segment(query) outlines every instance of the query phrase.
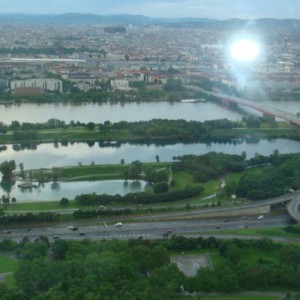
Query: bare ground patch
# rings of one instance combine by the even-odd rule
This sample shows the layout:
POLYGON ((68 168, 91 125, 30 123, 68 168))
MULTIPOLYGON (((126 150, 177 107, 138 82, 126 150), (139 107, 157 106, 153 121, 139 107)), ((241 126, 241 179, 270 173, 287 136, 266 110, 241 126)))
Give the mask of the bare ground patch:
POLYGON ((171 262, 175 263, 178 267, 185 275, 190 276, 195 276, 200 268, 208 268, 212 267, 210 261, 210 260, 207 254, 195 255, 187 255, 181 254, 183 255, 172 255, 171 258, 171 262))

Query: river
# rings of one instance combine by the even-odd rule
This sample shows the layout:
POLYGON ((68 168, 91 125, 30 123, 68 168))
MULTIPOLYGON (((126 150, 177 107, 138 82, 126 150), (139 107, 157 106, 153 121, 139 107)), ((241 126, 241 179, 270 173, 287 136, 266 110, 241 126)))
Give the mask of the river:
MULTIPOLYGON (((81 164, 86 165, 93 163, 100 164, 118 164, 123 158, 126 164, 138 159, 143 162, 155 162, 155 156, 159 155, 160 161, 172 161, 173 157, 188 154, 194 154, 198 155, 213 151, 231 154, 240 154, 245 151, 249 159, 257 153, 269 156, 275 149, 282 153, 295 153, 300 151, 300 141, 296 141, 284 139, 261 139, 256 141, 250 140, 242 140, 224 143, 193 143, 189 144, 177 143, 172 145, 140 144, 125 143, 120 145, 100 146, 96 143, 89 145, 85 143, 76 143, 66 146, 50 144, 39 144, 34 148, 24 148, 14 145, 7 145, 7 150, 0 152, 0 162, 7 160, 15 160, 17 164, 23 163, 25 169, 48 168, 81 164)), ((141 103, 114 103, 94 104, 90 103, 78 105, 66 104, 40 104, 0 105, 0 121, 7 124, 14 120, 21 122, 42 123, 51 118, 55 118, 68 122, 73 121, 101 123, 109 119, 111 122, 148 120, 156 118, 171 119, 181 119, 203 121, 224 118, 232 120, 239 120, 245 115, 260 115, 256 112, 243 108, 233 111, 213 103, 192 103, 145 102, 141 103)), ((103 181, 105 182, 48 183, 36 189, 22 190, 16 186, 8 187, 11 197, 16 197, 18 202, 43 200, 47 201, 64 197, 72 199, 75 195, 87 192, 122 194, 129 192, 140 191, 144 190, 144 184, 138 186, 131 184, 125 186, 123 181, 103 181)), ((276 102, 276 107, 293 113, 299 110, 299 102, 276 102)), ((7 188, 2 188, 2 192, 7 192, 7 188)))
MULTIPOLYGON (((224 106, 209 102, 203 103, 198 102, 194 103, 171 102, 144 102, 140 103, 134 102, 129 102, 125 103, 100 103, 64 104, 60 103, 56 104, 38 104, 30 103, 7 105, 0 105, 0 121, 6 124, 10 124, 14 119, 20 122, 43 123, 52 118, 62 120, 68 123, 73 120, 73 121, 102 123, 107 120, 113 122, 126 121, 130 122, 135 121, 157 119, 155 118, 170 119, 180 119, 201 121, 226 118, 233 121, 239 120, 245 115, 260 115, 256 111, 242 107, 234 111, 224 106)), ((276 102, 266 102, 264 103, 294 114, 299 111, 299 102, 295 101, 278 101, 276 102)))

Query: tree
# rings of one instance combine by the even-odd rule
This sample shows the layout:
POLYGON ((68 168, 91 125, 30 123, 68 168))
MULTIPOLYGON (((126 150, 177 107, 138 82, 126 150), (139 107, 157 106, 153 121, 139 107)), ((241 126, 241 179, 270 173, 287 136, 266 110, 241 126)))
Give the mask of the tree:
POLYGON ((95 128, 95 123, 93 122, 89 122, 88 124, 87 122, 86 129, 89 130, 94 130, 95 128))
POLYGON ((129 178, 133 179, 138 181, 140 177, 140 175, 142 171, 142 163, 140 161, 136 160, 137 161, 133 161, 129 167, 129 178))
POLYGON ((171 79, 169 78, 163 88, 164 88, 164 90, 168 92, 175 91, 180 91, 184 90, 184 88, 182 84, 182 81, 181 80, 171 79))
POLYGON ((156 173, 154 168, 150 166, 146 168, 145 171, 145 180, 151 184, 153 184, 155 181, 155 173, 156 173))
POLYGON ((155 182, 156 183, 163 182, 167 182, 169 177, 169 173, 167 169, 163 169, 161 170, 160 170, 156 172, 155 173, 155 178, 154 176, 155 182))
POLYGON ((70 201, 69 200, 68 198, 64 197, 60 200, 60 205, 63 206, 68 206, 70 201))
POLYGON ((160 161, 160 159, 159 155, 156 155, 155 158, 157 163, 161 162, 160 161))
POLYGON ((120 161, 120 164, 123 165, 125 164, 125 159, 122 158, 120 161))
POLYGON ((154 193, 165 193, 167 192, 169 187, 168 188, 168 183, 166 182, 160 182, 156 184, 155 184, 153 189, 154 191, 154 193))
POLYGON ((16 164, 15 160, 10 160, 12 161, 6 161, 2 163, 1 163, 0 167, 0 171, 3 175, 3 179, 7 180, 11 180, 13 176, 13 172, 16 168, 16 164))
POLYGON ((20 173, 23 180, 25 178, 24 165, 23 163, 19 163, 19 166, 18 164, 20 171, 20 173))

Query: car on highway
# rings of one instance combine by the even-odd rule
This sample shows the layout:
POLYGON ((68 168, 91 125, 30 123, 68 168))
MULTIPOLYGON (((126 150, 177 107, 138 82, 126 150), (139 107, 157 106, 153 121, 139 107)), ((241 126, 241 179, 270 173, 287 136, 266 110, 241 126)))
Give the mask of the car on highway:
POLYGON ((216 225, 215 228, 217 229, 221 229, 221 225, 216 225))
POLYGON ((265 218, 263 217, 265 216, 261 215, 256 218, 259 220, 263 220, 265 218))
POLYGON ((115 227, 122 227, 124 225, 120 222, 119 222, 115 224, 115 227))

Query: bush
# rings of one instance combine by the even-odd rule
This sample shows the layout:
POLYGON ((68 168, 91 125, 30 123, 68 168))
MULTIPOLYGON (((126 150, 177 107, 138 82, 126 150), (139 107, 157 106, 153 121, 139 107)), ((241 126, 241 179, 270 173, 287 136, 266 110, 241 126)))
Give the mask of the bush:
POLYGON ((60 200, 60 205, 63 206, 68 206, 70 201, 69 200, 68 198, 64 197, 60 200))
POLYGON ((153 188, 154 193, 165 193, 167 192, 169 187, 168 186, 167 182, 160 182, 156 184, 155 184, 153 188))

